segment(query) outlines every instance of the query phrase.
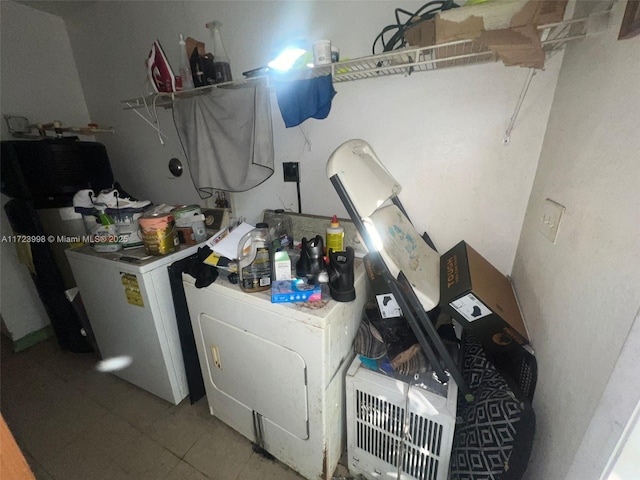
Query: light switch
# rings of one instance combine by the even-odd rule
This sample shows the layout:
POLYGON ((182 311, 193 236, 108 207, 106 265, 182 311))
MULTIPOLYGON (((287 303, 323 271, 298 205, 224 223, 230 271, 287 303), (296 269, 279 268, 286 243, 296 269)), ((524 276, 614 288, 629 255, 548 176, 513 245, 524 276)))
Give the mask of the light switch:
POLYGON ((555 243, 559 227, 565 208, 565 207, 552 200, 547 198, 543 204, 539 222, 539 230, 550 242, 555 243))

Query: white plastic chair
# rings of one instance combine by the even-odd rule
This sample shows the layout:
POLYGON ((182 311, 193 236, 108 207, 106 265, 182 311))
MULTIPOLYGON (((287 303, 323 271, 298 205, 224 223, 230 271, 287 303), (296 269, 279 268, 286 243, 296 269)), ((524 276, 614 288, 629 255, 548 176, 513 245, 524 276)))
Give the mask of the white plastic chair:
POLYGON ((463 379, 457 365, 448 352, 427 313, 439 304, 440 266, 440 257, 429 238, 420 235, 410 221, 398 197, 402 188, 380 161, 368 143, 355 138, 346 142, 336 149, 329 159, 327 165, 327 174, 364 242, 373 261, 382 268, 385 280, 440 381, 445 384, 449 379, 448 372, 469 401, 473 398, 463 379))

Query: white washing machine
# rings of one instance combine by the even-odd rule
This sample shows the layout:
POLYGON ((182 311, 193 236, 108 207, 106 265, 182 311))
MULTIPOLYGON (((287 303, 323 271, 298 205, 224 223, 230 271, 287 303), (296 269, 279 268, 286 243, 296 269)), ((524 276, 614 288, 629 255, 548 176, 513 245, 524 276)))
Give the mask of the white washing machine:
POLYGON ((124 369, 113 371, 114 374, 176 405, 189 394, 167 267, 174 262, 197 252, 198 244, 165 256, 147 257, 143 247, 111 253, 99 253, 88 246, 66 250, 66 254, 83 301, 97 343, 103 358, 130 357, 132 363, 124 369))
POLYGON ((342 303, 332 300, 316 302, 271 304, 270 292, 246 293, 222 276, 207 288, 197 289, 193 278, 183 274, 183 282, 211 413, 308 479, 330 479, 345 445, 345 373, 353 357, 352 344, 361 318, 362 308, 367 298, 367 284, 362 264, 359 260, 355 272, 356 301, 342 303))

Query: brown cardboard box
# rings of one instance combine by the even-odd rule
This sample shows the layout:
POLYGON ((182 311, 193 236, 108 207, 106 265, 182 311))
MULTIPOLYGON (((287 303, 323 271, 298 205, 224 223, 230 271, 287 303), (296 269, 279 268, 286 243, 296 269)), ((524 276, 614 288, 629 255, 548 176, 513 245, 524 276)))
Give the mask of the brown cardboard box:
POLYGON ((543 68, 545 56, 536 26, 544 24, 562 21, 568 0, 492 0, 488 2, 452 9, 439 13, 433 19, 419 23, 405 32, 405 39, 413 47, 428 47, 458 40, 476 39, 480 44, 493 51, 507 65, 517 65, 526 67, 543 68))
MULTIPOLYGON (((468 63, 464 56, 476 53, 490 52, 487 47, 478 42, 465 44, 462 48, 459 44, 452 47, 444 46, 433 49, 431 60, 441 60, 434 63, 434 68, 443 68, 447 67, 467 65, 468 63)), ((436 46, 436 18, 419 23, 405 32, 405 38, 410 46, 415 47, 425 47, 436 46)), ((494 52, 493 57, 485 57, 494 61, 498 59, 494 52)))
POLYGON ((441 256, 441 294, 440 303, 442 310, 456 319, 464 328, 468 328, 480 341, 489 352, 505 352, 529 343, 529 338, 515 296, 512 286, 508 279, 472 248, 463 241, 441 256))
POLYGON ((528 26, 516 27, 507 29, 488 31, 483 31, 480 35, 478 40, 481 44, 485 45, 497 55, 503 62, 507 66, 516 66, 538 68, 544 68, 545 56, 537 29, 534 25, 526 25, 528 26))
POLYGON ((546 0, 541 2, 540 3, 536 15, 535 23, 538 25, 542 25, 559 22, 563 21, 568 0, 546 0))
POLYGON ((421 22, 408 29, 405 33, 405 39, 408 44, 413 47, 428 47, 435 44, 435 19, 430 19, 421 22))
POLYGON ((200 56, 204 56, 206 53, 205 48, 205 44, 202 42, 192 38, 193 37, 187 37, 185 41, 187 53, 190 58, 194 50, 197 50, 197 54, 200 56))
POLYGON ((556 22, 562 21, 568 0, 492 0, 487 2, 444 11, 437 14, 435 18, 436 28, 436 44, 454 40, 477 37, 480 31, 488 31, 532 25, 536 26, 556 22))

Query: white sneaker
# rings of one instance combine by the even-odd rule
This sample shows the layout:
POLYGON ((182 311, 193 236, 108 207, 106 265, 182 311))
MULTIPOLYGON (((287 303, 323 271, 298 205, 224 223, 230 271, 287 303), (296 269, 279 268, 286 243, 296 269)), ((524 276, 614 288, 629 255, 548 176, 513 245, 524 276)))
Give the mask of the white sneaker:
POLYGON ((134 201, 129 198, 121 197, 120 198, 118 190, 103 190, 95 199, 95 203, 104 203, 109 208, 115 209, 134 208, 141 208, 150 205, 150 200, 138 201, 134 201))
POLYGON ((86 190, 81 190, 76 193, 73 198, 73 206, 76 207, 89 208, 93 208, 93 198, 95 198, 95 193, 90 189, 84 189, 86 190))

